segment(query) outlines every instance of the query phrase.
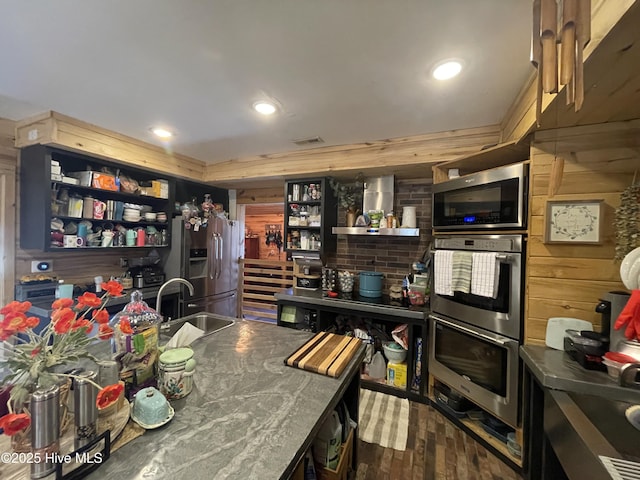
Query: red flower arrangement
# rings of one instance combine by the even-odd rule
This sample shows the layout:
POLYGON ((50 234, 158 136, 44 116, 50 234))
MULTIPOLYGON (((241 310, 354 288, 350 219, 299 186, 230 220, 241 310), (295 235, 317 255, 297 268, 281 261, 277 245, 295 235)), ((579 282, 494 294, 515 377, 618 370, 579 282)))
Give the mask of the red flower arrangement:
MULTIPOLYGON (((12 435, 30 426, 30 417, 23 413, 13 413, 13 406, 22 405, 36 389, 58 384, 62 378, 74 376, 56 372, 56 368, 83 358, 95 359, 87 350, 93 340, 90 334, 96 324, 98 325, 97 338, 107 340, 113 336, 113 330, 108 324, 109 316, 105 308, 109 297, 122 296, 122 285, 114 280, 101 284, 105 293, 100 297, 88 291, 75 300, 67 298, 56 299, 52 305, 51 321, 37 334, 34 330, 41 321, 36 317, 28 317, 27 313, 31 307, 31 302, 11 302, 0 310, 0 314, 3 318, 0 322, 0 349, 5 359, 0 362, 0 367, 7 367, 10 373, 3 381, 2 386, 10 386, 9 413, 0 418, 0 426, 6 435, 12 435)), ((96 385, 100 390, 96 403, 100 410, 114 403, 122 392, 122 385, 111 385, 104 388, 96 385)))

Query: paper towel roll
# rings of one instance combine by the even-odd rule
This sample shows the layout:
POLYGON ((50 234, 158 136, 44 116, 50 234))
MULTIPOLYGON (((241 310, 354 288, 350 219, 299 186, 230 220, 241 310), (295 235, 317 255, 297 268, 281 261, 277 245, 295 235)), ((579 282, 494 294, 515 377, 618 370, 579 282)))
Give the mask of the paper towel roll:
POLYGON ((416 228, 416 206, 404 206, 402 213, 402 222, 401 227, 408 228, 416 228))

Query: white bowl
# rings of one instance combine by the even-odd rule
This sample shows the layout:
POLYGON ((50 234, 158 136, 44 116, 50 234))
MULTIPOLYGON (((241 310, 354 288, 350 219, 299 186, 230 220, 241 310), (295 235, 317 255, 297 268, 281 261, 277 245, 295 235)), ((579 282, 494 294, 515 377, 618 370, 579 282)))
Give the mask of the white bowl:
POLYGON ((384 355, 388 359, 389 363, 401 363, 405 361, 407 355, 407 351, 395 342, 388 342, 383 344, 384 355), (392 348, 392 346, 397 346, 396 348, 392 348))
POLYGON ((144 214, 145 220, 150 221, 155 221, 157 217, 157 214, 153 212, 147 212, 144 214))

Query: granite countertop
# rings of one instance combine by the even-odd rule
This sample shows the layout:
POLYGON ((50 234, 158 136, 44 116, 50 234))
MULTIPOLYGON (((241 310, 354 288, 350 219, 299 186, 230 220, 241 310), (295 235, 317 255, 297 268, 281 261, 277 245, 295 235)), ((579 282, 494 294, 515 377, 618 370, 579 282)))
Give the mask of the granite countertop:
POLYGON ((197 363, 193 391, 185 398, 171 402, 177 413, 170 423, 156 430, 150 430, 112 454, 111 458, 87 478, 117 478, 123 480, 136 478, 241 479, 269 479, 288 478, 320 428, 323 419, 336 405, 353 377, 358 374, 365 347, 361 348, 338 379, 285 366, 283 360, 309 339, 313 334, 265 323, 236 320, 236 324, 195 342, 193 346, 197 363))
POLYGON ((340 298, 332 298, 324 296, 322 291, 318 291, 295 288, 289 288, 275 294, 276 300, 317 306, 329 309, 342 310, 353 310, 362 313, 367 313, 375 315, 384 315, 424 321, 428 316, 429 312, 428 307, 416 306, 404 307, 400 305, 396 306, 377 303, 375 299, 371 299, 371 302, 340 298))
POLYGON ((627 402, 640 402, 640 390, 621 386, 605 372, 584 369, 577 361, 571 358, 566 352, 543 346, 531 345, 520 346, 520 356, 532 374, 543 387, 570 392, 605 397, 611 400, 627 402))

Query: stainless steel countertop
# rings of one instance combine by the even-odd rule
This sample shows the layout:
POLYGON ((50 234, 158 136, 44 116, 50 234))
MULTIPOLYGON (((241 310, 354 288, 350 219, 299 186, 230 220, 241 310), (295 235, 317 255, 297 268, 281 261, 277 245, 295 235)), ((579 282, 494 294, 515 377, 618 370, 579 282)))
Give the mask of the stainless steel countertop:
POLYGON ((429 311, 428 307, 423 307, 413 306, 408 308, 404 307, 350 300, 345 299, 324 297, 322 291, 318 291, 295 288, 289 288, 275 294, 276 300, 328 308, 347 310, 352 310, 362 314, 367 313, 377 315, 384 315, 424 321, 428 318, 429 311))
POLYGON ((585 369, 565 352, 544 346, 525 345, 520 347, 520 356, 532 374, 543 387, 570 392, 605 397, 611 400, 640 403, 640 390, 621 386, 605 372, 589 370, 585 369))

